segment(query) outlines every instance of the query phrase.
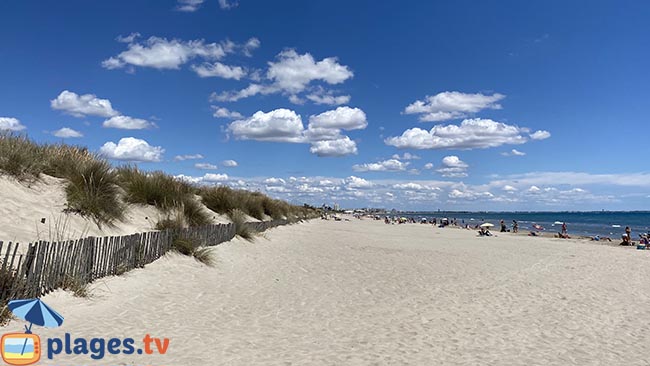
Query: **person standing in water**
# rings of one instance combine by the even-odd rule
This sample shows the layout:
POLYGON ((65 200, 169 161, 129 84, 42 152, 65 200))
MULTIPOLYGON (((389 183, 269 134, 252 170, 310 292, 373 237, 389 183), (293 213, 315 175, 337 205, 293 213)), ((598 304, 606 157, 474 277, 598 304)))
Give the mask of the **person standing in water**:
POLYGON ((518 231, 518 224, 516 220, 513 220, 512 228, 512 232, 515 233, 519 232, 518 231))

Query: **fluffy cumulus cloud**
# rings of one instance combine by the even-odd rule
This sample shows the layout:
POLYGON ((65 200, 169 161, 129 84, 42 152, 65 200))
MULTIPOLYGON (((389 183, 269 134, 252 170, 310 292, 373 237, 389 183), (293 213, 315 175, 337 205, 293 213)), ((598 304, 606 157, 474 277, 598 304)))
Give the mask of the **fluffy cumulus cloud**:
MULTIPOLYGON (((276 60, 268 63, 268 68, 264 77, 268 82, 259 84, 254 83, 243 89, 236 91, 213 93, 211 99, 217 101, 227 101, 232 102, 259 94, 263 95, 277 93, 282 93, 289 96, 294 104, 303 102, 297 95, 307 90, 311 83, 320 82, 332 85, 340 84, 353 77, 353 73, 347 66, 340 64, 335 57, 330 57, 317 61, 310 53, 298 54, 293 48, 282 52, 277 56, 276 60)), ((307 98, 321 104, 341 104, 350 100, 345 96, 336 98, 331 92, 325 91, 321 88, 314 88, 307 98)))
POLYGON ((469 149, 497 147, 506 144, 522 144, 528 141, 526 136, 528 129, 487 119, 466 119, 459 125, 436 125, 429 131, 418 128, 407 129, 402 135, 385 139, 385 144, 401 148, 424 149, 469 149))
POLYGON ((221 164, 225 167, 237 167, 238 165, 237 161, 233 160, 223 160, 221 164))
POLYGON ((20 120, 17 119, 12 117, 0 117, 0 131, 21 131, 25 129, 27 128, 25 126, 21 124, 20 120))
POLYGON ((311 92, 304 97, 316 104, 335 105, 340 105, 349 103, 351 99, 351 95, 336 95, 331 91, 326 91, 321 87, 311 92))
POLYGON ((232 111, 224 107, 214 106, 210 106, 213 110, 213 117, 217 118, 236 119, 240 119, 244 117, 241 113, 234 111, 232 111))
POLYGON ((405 171, 410 163, 408 162, 403 162, 396 159, 387 159, 389 160, 382 161, 375 163, 357 164, 352 167, 354 171, 360 172, 377 171, 389 171, 394 172, 401 171, 405 171))
POLYGON ((426 163, 423 168, 427 170, 430 170, 434 168, 434 164, 432 163, 426 163))
POLYGON ((107 99, 101 99, 93 94, 89 94, 79 95, 73 92, 66 90, 64 90, 54 99, 50 101, 51 108, 55 110, 59 110, 74 116, 77 117, 95 116, 108 118, 111 117, 116 116, 120 113, 113 109, 111 102, 107 99))
POLYGON ((202 178, 202 181, 207 182, 224 182, 229 180, 229 176, 226 174, 219 174, 207 173, 209 174, 205 174, 202 178))
POLYGON ((159 146, 151 146, 147 141, 131 137, 126 137, 119 140, 117 144, 113 142, 107 142, 100 148, 99 152, 107 158, 117 160, 139 162, 158 162, 162 160, 162 157, 165 150, 159 146))
POLYGON ((225 130, 236 139, 294 143, 307 143, 311 144, 310 152, 322 157, 343 156, 357 153, 356 143, 347 136, 341 134, 341 130, 353 130, 366 128, 367 124, 365 113, 358 108, 340 107, 335 110, 329 111, 310 117, 310 124, 306 130, 303 125, 301 116, 289 109, 278 109, 268 112, 258 111, 249 118, 237 120, 229 124, 225 130))
POLYGON ((467 170, 469 166, 464 162, 457 156, 452 155, 450 156, 445 156, 442 160, 442 166, 436 170, 439 173, 444 177, 456 178, 463 177, 467 177, 467 170))
POLYGON ((406 107, 404 111, 405 114, 419 114, 420 121, 433 122, 464 118, 471 114, 478 112, 485 109, 501 109, 502 107, 497 103, 506 97, 498 93, 487 95, 481 93, 471 94, 454 91, 449 92, 447 91, 432 96, 428 96, 423 100, 418 100, 406 107))
POLYGON ((178 155, 174 157, 174 161, 181 161, 190 160, 203 159, 204 157, 203 155, 199 154, 191 154, 187 155, 178 155))
POLYGON ((368 124, 365 113, 361 109, 344 106, 345 107, 339 107, 334 110, 327 111, 320 114, 311 116, 309 120, 309 127, 317 129, 339 129, 352 130, 365 129, 368 124))
POLYGON ((305 141, 303 134, 304 127, 302 121, 301 116, 291 110, 281 108, 267 112, 258 111, 249 118, 235 121, 228 125, 227 130, 230 133, 237 139, 282 142, 300 143, 305 141))
POLYGON ((358 150, 355 142, 347 136, 345 136, 338 139, 332 140, 315 141, 311 143, 310 151, 311 153, 321 157, 337 157, 357 154, 358 150))
POLYGON ((548 138, 552 136, 551 135, 550 132, 543 130, 539 130, 530 135, 530 138, 534 140, 543 140, 548 138))
POLYGON ((348 188, 359 189, 368 189, 373 187, 374 185, 373 183, 365 179, 359 177, 353 176, 348 177, 344 180, 345 184, 348 188))
POLYGON ((73 129, 66 127, 64 127, 60 129, 52 132, 53 135, 60 138, 78 138, 83 137, 82 133, 73 129))
POLYGON ((239 80, 247 73, 242 67, 226 65, 215 61, 223 59, 226 55, 238 51, 247 54, 259 46, 259 40, 252 38, 244 44, 239 44, 229 41, 218 43, 208 43, 203 39, 186 41, 153 36, 145 40, 139 42, 136 37, 130 37, 126 50, 113 57, 108 58, 101 63, 104 68, 113 69, 140 67, 148 67, 162 70, 167 69, 176 70, 193 60, 203 60, 203 63, 190 67, 201 77, 219 77, 239 80))
POLYGON ((218 169, 218 166, 213 164, 207 163, 198 163, 194 164, 194 166, 195 168, 203 170, 214 170, 218 169))
POLYGON ((157 126, 155 124, 144 119, 135 118, 121 115, 112 117, 104 121, 102 125, 106 128, 111 128, 133 130, 138 130, 152 128, 157 126))
POLYGON ((414 160, 421 159, 421 157, 417 155, 407 152, 402 155, 396 154, 395 153, 392 157, 393 159, 402 160, 414 160))
POLYGON ((191 68, 198 76, 203 78, 214 77, 218 77, 226 79, 230 79, 239 80, 244 77, 247 73, 243 67, 237 66, 232 66, 228 65, 218 62, 212 63, 204 63, 200 65, 192 65, 191 68))
POLYGON ((511 149, 513 150, 506 152, 502 152, 501 155, 506 156, 525 156, 526 154, 526 153, 515 149, 511 149))

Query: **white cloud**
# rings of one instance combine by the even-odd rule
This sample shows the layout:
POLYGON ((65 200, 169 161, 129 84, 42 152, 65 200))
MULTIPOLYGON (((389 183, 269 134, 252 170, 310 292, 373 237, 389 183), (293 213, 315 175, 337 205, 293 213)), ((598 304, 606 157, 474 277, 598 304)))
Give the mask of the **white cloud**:
POLYGON ((234 160, 223 160, 221 164, 225 167, 237 167, 238 165, 238 163, 234 160))
POLYGON ((244 118, 244 117, 241 113, 227 109, 227 108, 215 106, 211 106, 214 112, 213 113, 213 117, 218 118, 239 119, 244 118))
POLYGON ((356 143, 347 136, 334 140, 316 141, 312 142, 310 152, 317 155, 321 157, 334 157, 352 155, 358 152, 357 148, 356 143))
POLYGON ((485 95, 480 93, 470 94, 453 91, 451 92, 442 92, 433 96, 427 96, 424 101, 418 100, 406 107, 403 113, 410 114, 420 114, 419 120, 424 121, 443 121, 453 119, 465 118, 469 114, 476 113, 484 109, 501 109, 501 105, 497 103, 506 96, 498 93, 490 95, 485 95))
POLYGON ((175 175, 174 178, 178 179, 178 180, 193 184, 197 184, 202 182, 202 178, 200 177, 194 177, 181 174, 177 175, 175 175))
POLYGON ((212 63, 204 63, 200 65, 192 65, 191 69, 196 72, 199 77, 203 78, 214 77, 218 77, 226 79, 230 79, 239 80, 244 77, 248 73, 242 67, 238 66, 234 66, 226 65, 222 63, 218 62, 212 63))
POLYGON ((312 55, 308 53, 301 55, 294 50, 290 49, 279 53, 277 62, 270 62, 267 74, 268 79, 273 80, 275 84, 283 90, 292 93, 303 91, 310 82, 320 80, 330 84, 339 84, 354 76, 347 66, 339 64, 336 58, 332 57, 326 58, 320 61, 315 61, 312 55))
POLYGON ((391 157, 394 159, 403 160, 414 160, 421 159, 421 157, 417 155, 407 152, 400 156, 399 154, 395 154, 391 157))
POLYGON ((260 47, 261 43, 259 39, 258 39, 254 37, 248 40, 243 46, 243 52, 245 56, 251 57, 252 55, 252 51, 260 47))
POLYGON ((122 68, 126 66, 145 67, 149 67, 157 69, 179 69, 181 65, 185 64, 195 58, 199 58, 207 60, 218 60, 224 57, 227 53, 234 52, 234 45, 227 43, 218 44, 216 43, 207 43, 203 40, 198 40, 184 41, 176 39, 169 40, 165 38, 157 37, 151 37, 146 40, 138 43, 134 42, 128 44, 128 49, 122 52, 118 55, 110 58, 102 62, 103 67, 109 69, 115 69, 122 68))
POLYGON ((501 186, 507 184, 517 187, 530 186, 565 185, 573 186, 580 185, 604 185, 630 187, 650 187, 650 173, 608 174, 596 174, 581 172, 528 172, 530 173, 508 175, 502 179, 494 180, 490 182, 490 186, 501 186))
POLYGON ((463 177, 467 177, 467 173, 468 165, 456 156, 452 155, 451 156, 447 156, 442 159, 442 167, 436 170, 439 173, 444 177, 456 178, 463 177))
MULTIPOLYGON (((220 101, 234 101, 260 94, 264 95, 281 92, 292 97, 293 101, 300 102, 297 94, 303 92, 313 81, 320 81, 332 85, 339 84, 354 76, 353 72, 346 66, 339 64, 337 58, 329 57, 319 61, 315 60, 311 54, 307 53, 301 55, 292 49, 280 52, 277 57, 275 62, 270 62, 265 77, 271 84, 251 84, 242 90, 231 92, 213 93, 210 99, 220 101)), ((338 102, 344 99, 320 99, 317 92, 311 94, 312 98, 320 102, 338 102)))
POLYGON ((221 9, 225 9, 224 10, 233 8, 238 6, 238 2, 237 1, 229 0, 218 0, 219 5, 221 9))
POLYGON ((199 154, 195 154, 191 155, 178 155, 174 157, 174 161, 181 161, 190 160, 203 159, 204 157, 203 155, 199 154))
POLYGON ((487 119, 466 119, 459 125, 436 125, 429 131, 418 128, 407 129, 401 136, 385 138, 385 144, 401 148, 426 149, 467 149, 497 147, 506 144, 522 144, 528 141, 523 134, 527 133, 527 129, 487 119))
POLYGON ((121 35, 116 38, 116 41, 122 43, 132 43, 133 41, 141 36, 141 34, 137 32, 133 32, 127 36, 121 36, 121 35))
POLYGON ((207 182, 221 182, 228 181, 230 177, 226 174, 219 174, 207 173, 202 177, 202 181, 207 182))
POLYGON ((541 140, 549 138, 551 136, 550 132, 543 130, 539 130, 530 135, 530 138, 534 140, 541 140))
POLYGON ((513 192, 518 191, 518 189, 510 185, 507 185, 503 186, 502 190, 508 192, 513 192))
POLYGON ((305 96, 308 100, 310 100, 316 104, 335 105, 348 104, 352 96, 348 95, 336 95, 330 90, 326 91, 323 87, 319 86, 315 88, 310 93, 305 96))
POLYGON ((64 127, 60 129, 52 132, 53 135, 60 138, 78 138, 83 137, 83 134, 80 132, 67 127, 64 127))
POLYGON ((365 179, 359 177, 353 176, 349 176, 351 177, 346 178, 344 182, 345 184, 348 188, 359 189, 368 189, 373 187, 374 185, 373 183, 365 179))
POLYGON ((232 133, 237 139, 282 142, 300 143, 305 142, 303 134, 304 126, 303 127, 301 116, 290 110, 280 108, 267 113, 260 111, 256 112, 252 117, 245 119, 235 121, 229 124, 227 128, 228 132, 232 133))
POLYGON ((309 128, 341 129, 350 130, 364 129, 367 127, 368 123, 366 119, 366 115, 361 109, 344 106, 345 107, 339 107, 334 110, 327 111, 317 115, 310 116, 309 121, 309 128))
POLYGON ((263 183, 274 186, 275 185, 285 185, 286 183, 285 179, 272 177, 264 180, 263 183))
POLYGON ((193 12, 199 9, 202 4, 203 4, 205 0, 178 0, 178 4, 176 9, 179 11, 186 12, 193 12))
POLYGON ((424 165, 424 169, 428 170, 433 169, 434 165, 433 163, 427 163, 424 165))
POLYGON ((291 110, 285 109, 278 109, 268 112, 259 111, 249 118, 238 120, 229 124, 227 129, 236 139, 296 143, 311 143, 310 152, 319 156, 344 156, 358 153, 356 143, 347 136, 340 135, 340 128, 351 129, 366 128, 365 114, 360 109, 344 107, 315 116, 310 117, 311 122, 307 130, 303 127, 301 116, 291 110), (319 126, 323 127, 314 128, 314 121, 319 126))
POLYGON ((113 109, 111 102, 107 99, 101 99, 92 94, 79 95, 73 92, 66 90, 64 90, 54 99, 50 101, 52 109, 63 111, 76 117, 94 116, 105 117, 110 117, 116 116, 120 113, 113 109))
POLYGON ((510 150, 512 151, 506 152, 502 152, 501 155, 506 156, 524 156, 527 154, 524 152, 522 152, 515 149, 510 150))
POLYGON ((529 193, 536 193, 540 192, 540 188, 536 186, 532 185, 534 186, 530 186, 528 190, 529 193))
POLYGON ((357 164, 352 167, 353 170, 358 172, 377 171, 405 171, 410 163, 408 162, 402 162, 398 160, 394 159, 390 159, 375 163, 357 164))
POLYGON ((156 127, 155 124, 146 120, 122 115, 118 115, 120 116, 115 116, 108 119, 103 122, 103 127, 108 128, 115 128, 120 129, 135 130, 146 129, 156 127))
POLYGON ((194 164, 194 166, 195 168, 203 170, 215 170, 219 168, 215 165, 208 163, 198 163, 194 164))
POLYGON ((26 127, 20 123, 18 119, 10 117, 0 117, 0 130, 15 131, 20 131, 26 129, 26 127))
POLYGON ((158 162, 162 160, 162 156, 165 150, 161 147, 157 146, 151 146, 144 140, 131 137, 127 137, 119 140, 118 144, 111 142, 105 143, 100 149, 100 153, 108 158, 118 160, 129 161, 152 162, 158 162))

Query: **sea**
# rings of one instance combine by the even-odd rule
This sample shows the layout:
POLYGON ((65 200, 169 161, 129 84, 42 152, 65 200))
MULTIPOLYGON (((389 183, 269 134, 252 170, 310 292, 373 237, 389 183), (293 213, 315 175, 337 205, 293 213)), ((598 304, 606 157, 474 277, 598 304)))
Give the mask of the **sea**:
POLYGON ((438 211, 434 212, 403 212, 398 215, 412 217, 418 220, 424 217, 428 219, 435 218, 439 219, 444 218, 451 220, 456 219, 458 224, 464 226, 469 224, 472 228, 485 222, 489 222, 495 225, 493 231, 500 229, 500 220, 504 220, 508 229, 512 229, 512 220, 518 221, 519 232, 532 231, 537 231, 532 225, 538 225, 542 227, 544 232, 556 233, 561 231, 562 223, 566 223, 569 235, 592 237, 596 235, 619 239, 625 232, 625 227, 629 226, 632 231, 632 239, 637 240, 640 234, 650 233, 650 211, 634 211, 630 212, 614 211, 574 212, 453 212, 438 211))

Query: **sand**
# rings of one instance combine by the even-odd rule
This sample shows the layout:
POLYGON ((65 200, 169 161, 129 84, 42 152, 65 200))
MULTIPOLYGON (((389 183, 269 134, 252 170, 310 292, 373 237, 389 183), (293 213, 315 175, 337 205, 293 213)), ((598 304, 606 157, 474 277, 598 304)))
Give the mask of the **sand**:
MULTIPOLYGON (((155 230, 156 223, 168 215, 149 205, 126 205, 124 221, 116 222, 114 226, 97 225, 94 221, 74 213, 64 213, 66 207, 65 180, 42 174, 39 180, 32 182, 20 182, 9 176, 0 175, 0 241, 27 244, 38 240, 55 241, 77 239, 89 236, 119 236, 155 230)), ((217 214, 201 204, 200 206, 214 224, 231 222, 226 216, 217 214)), ((246 216, 246 221, 261 221, 254 218, 246 216)), ((19 249, 26 250, 27 246, 23 244, 19 249)), ((195 197, 200 203, 200 197, 195 197)))
MULTIPOLYGON (((217 266, 209 268, 183 256, 169 255, 147 267, 93 283, 91 299, 80 299, 60 290, 44 297, 44 301, 67 317, 62 328, 36 331, 44 339, 69 333, 74 337, 131 337, 139 339, 146 333, 171 339, 166 355, 108 355, 101 361, 92 361, 88 355, 72 356, 60 355, 51 360, 44 359, 38 364, 267 365, 650 365, 650 264, 650 251, 640 251, 571 240, 526 237, 506 233, 491 237, 477 237, 474 231, 416 224, 386 225, 377 221, 315 221, 273 229, 253 243, 236 239, 213 248, 217 266)), ((19 330, 23 323, 12 322, 5 331, 19 330)))

